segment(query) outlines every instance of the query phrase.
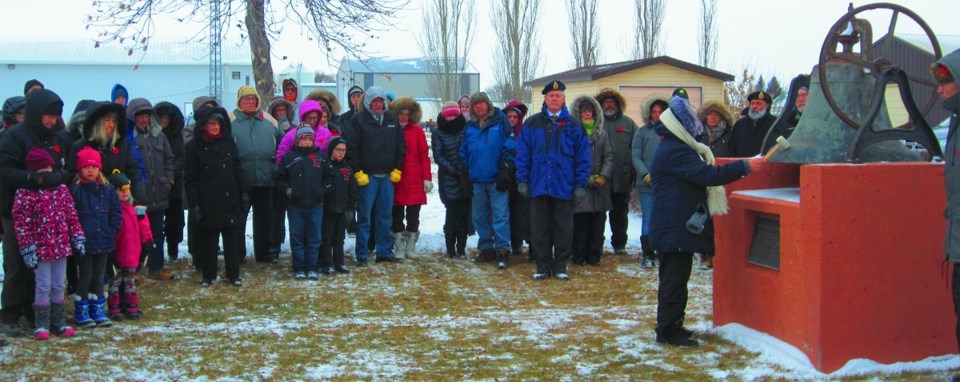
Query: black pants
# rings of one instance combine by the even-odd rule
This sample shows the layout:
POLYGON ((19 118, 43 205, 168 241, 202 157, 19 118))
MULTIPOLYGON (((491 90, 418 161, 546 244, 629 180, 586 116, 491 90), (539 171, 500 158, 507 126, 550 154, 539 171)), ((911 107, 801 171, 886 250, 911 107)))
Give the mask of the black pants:
POLYGON ((243 225, 227 227, 217 229, 210 229, 198 228, 197 247, 197 254, 203 279, 216 280, 218 271, 218 243, 221 236, 223 241, 225 268, 226 277, 232 281, 240 278, 240 265, 243 257, 239 247, 244 246, 243 225))
POLYGON ((404 231, 415 232, 419 231, 421 205, 412 205, 410 206, 393 206, 392 213, 392 232, 400 232, 404 231), (404 220, 406 220, 406 225, 404 225, 404 220))
POLYGON ((656 332, 660 338, 671 338, 683 325, 688 296, 688 285, 693 263, 693 252, 665 252, 660 257, 657 320, 656 332))
POLYGON ((463 200, 449 201, 444 204, 445 208, 445 220, 443 228, 446 241, 448 244, 448 253, 452 248, 454 253, 459 254, 465 252, 466 240, 469 228, 468 223, 470 220, 470 212, 472 208, 472 200, 468 198, 463 200))
POLYGON ((182 199, 170 199, 168 207, 165 211, 165 219, 164 234, 166 238, 167 248, 167 252, 171 260, 175 260, 179 257, 178 248, 184 237, 185 213, 182 199))
POLYGON ((96 295, 97 298, 104 297, 104 281, 107 268, 107 263, 110 253, 101 253, 95 254, 89 253, 84 255, 77 260, 79 270, 78 277, 78 282, 76 290, 76 294, 82 299, 90 298, 90 294, 96 295))
POLYGON ((286 234, 286 212, 289 199, 286 195, 286 190, 275 186, 273 196, 273 204, 274 218, 272 224, 272 233, 271 240, 272 244, 270 250, 275 254, 279 253, 280 247, 285 240, 286 234))
POLYGON ((531 199, 531 224, 533 241, 531 249, 536 257, 536 263, 537 273, 552 275, 566 272, 567 261, 570 259, 573 234, 573 225, 569 223, 573 220, 573 200, 564 200, 546 196, 539 196, 531 199))
POLYGON ((3 234, 4 238, 2 242, 4 277, 2 294, 0 294, 0 323, 7 324, 16 324, 22 315, 32 322, 34 318, 32 305, 34 301, 35 291, 35 272, 26 267, 20 254, 12 219, 4 217, 1 224, 6 228, 3 234))
MULTIPOLYGON (((257 262, 272 262, 276 260, 269 251, 272 245, 273 206, 273 187, 249 187, 248 194, 252 212, 253 225, 254 257, 257 262)), ((242 232, 241 238, 246 238, 246 223, 241 226, 242 232)), ((246 246, 242 245, 241 250, 245 257, 246 246)), ((246 213, 250 217, 250 208, 246 213)), ((226 254, 226 248, 224 250, 226 254)))
POLYGON ((584 212, 584 213, 574 213, 573 224, 572 263, 581 265, 587 263, 595 265, 599 264, 602 255, 606 217, 606 212, 584 212))
POLYGON ((611 196, 613 207, 609 214, 610 227, 612 232, 611 240, 611 244, 615 250, 625 248, 628 239, 627 234, 629 220, 628 216, 629 210, 630 193, 617 193, 611 192, 611 196))
POLYGON ((511 243, 514 252, 521 249, 524 241, 530 244, 530 233, 531 229, 530 214, 530 199, 512 191, 510 197, 509 205, 510 211, 511 243))
POLYGON ((323 217, 322 229, 323 229, 319 260, 321 269, 333 266, 333 267, 344 266, 344 244, 346 233, 347 216, 343 213, 333 213, 329 214, 325 213, 323 217))

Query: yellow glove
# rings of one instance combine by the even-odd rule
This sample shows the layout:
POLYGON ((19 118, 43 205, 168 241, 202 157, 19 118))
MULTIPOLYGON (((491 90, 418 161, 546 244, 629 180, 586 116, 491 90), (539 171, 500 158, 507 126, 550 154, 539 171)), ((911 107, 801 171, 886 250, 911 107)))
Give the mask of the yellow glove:
POLYGON ((401 171, 398 169, 394 169, 390 174, 390 181, 393 183, 398 183, 401 179, 401 171))
POLYGON ((369 184, 369 178, 367 174, 366 175, 363 171, 359 171, 354 174, 357 184, 357 185, 361 187, 365 186, 369 184))
POLYGON ((643 182, 649 185, 651 181, 651 177, 649 173, 648 173, 644 175, 642 181, 643 179, 643 182))
POLYGON ((605 185, 606 180, 604 176, 602 175, 597 175, 595 182, 599 188, 605 185))

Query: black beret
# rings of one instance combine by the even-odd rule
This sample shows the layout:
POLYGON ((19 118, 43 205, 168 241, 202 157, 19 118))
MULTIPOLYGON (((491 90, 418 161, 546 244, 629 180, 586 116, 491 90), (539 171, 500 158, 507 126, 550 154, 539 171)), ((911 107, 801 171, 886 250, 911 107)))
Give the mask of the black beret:
POLYGON ((565 84, 560 81, 556 80, 547 84, 541 92, 542 95, 545 95, 551 91, 564 91, 566 88, 565 84))
POLYGON ((766 102, 768 104, 772 104, 773 100, 770 94, 766 92, 762 91, 758 91, 748 95, 747 99, 748 101, 759 100, 766 102))

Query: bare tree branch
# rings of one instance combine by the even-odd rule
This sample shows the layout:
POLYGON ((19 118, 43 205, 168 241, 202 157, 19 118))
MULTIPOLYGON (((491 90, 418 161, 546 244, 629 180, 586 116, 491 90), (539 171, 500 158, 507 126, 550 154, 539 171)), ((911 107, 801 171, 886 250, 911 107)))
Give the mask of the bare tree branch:
POLYGON ((430 0, 423 12, 423 27, 418 42, 421 53, 428 61, 434 74, 428 78, 427 92, 438 100, 438 105, 444 101, 456 100, 461 91, 461 79, 467 68, 469 53, 472 44, 474 28, 476 24, 475 0, 430 0))
POLYGON ((540 0, 499 0, 494 12, 492 21, 495 35, 499 36, 503 43, 494 49, 494 79, 501 98, 505 100, 516 99, 527 103, 531 101, 531 88, 522 86, 524 82, 537 76, 542 66, 540 59, 539 38, 537 30, 537 24, 540 17, 540 0))
POLYGON ((665 12, 666 4, 664 0, 635 0, 636 13, 637 23, 636 23, 633 54, 634 59, 643 59, 656 57, 663 54, 663 46, 660 35, 665 12))
POLYGON ((701 0, 701 10, 699 30, 699 47, 698 52, 699 64, 704 67, 713 68, 716 64, 717 54, 717 50, 719 42, 718 37, 718 19, 717 0, 701 0))
POLYGON ((599 41, 599 30, 597 16, 597 0, 567 0, 567 6, 569 21, 569 27, 572 39, 571 38, 572 49, 574 56, 574 66, 577 68, 596 65, 599 61, 600 50, 599 41))

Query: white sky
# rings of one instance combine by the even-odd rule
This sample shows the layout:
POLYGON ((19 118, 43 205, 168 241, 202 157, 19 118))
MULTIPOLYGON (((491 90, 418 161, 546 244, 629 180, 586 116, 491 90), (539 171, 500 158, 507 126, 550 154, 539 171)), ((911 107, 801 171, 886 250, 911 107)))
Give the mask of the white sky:
MULTIPOLYGON (((754 68, 768 79, 771 74, 777 74, 785 85, 796 74, 810 71, 818 58, 820 47, 830 26, 845 13, 849 1, 839 0, 769 1, 747 0, 720 0, 718 62, 715 69, 736 75, 746 66, 754 68)), ((58 0, 6 1, 0 15, 0 38, 95 38, 94 32, 85 30, 83 20, 91 10, 90 1, 58 0)), ((672 0, 668 3, 663 35, 665 54, 693 63, 697 62, 699 0, 672 0)), ((540 36, 544 50, 542 75, 568 70, 572 66, 566 10, 561 0, 542 0, 543 15, 540 20, 540 36)), ((634 0, 604 0, 600 2, 601 26, 601 63, 628 60, 634 17, 634 0)), ((316 44, 300 36, 300 28, 288 23, 274 47, 274 72, 279 72, 289 64, 303 62, 305 67, 332 73, 340 60, 329 66, 316 44)), ((425 0, 412 0, 407 10, 399 14, 393 31, 382 33, 382 38, 372 43, 372 49, 391 57, 411 57, 420 55, 414 32, 422 22, 420 5, 425 0)), ((889 2, 905 5, 923 18, 938 35, 960 35, 960 0, 893 0, 889 2)), ((493 35, 489 20, 493 0, 476 0, 478 9, 477 34, 470 58, 481 74, 481 88, 492 85, 491 53, 498 41, 493 35)), ((156 38, 185 37, 195 35, 204 25, 182 25, 170 19, 158 19, 156 38)), ((883 36, 891 14, 885 11, 871 11, 875 38, 883 36)), ((919 33, 919 29, 907 17, 901 16, 897 29, 898 33, 919 33)), ((239 34, 234 26, 231 35, 239 34)))

